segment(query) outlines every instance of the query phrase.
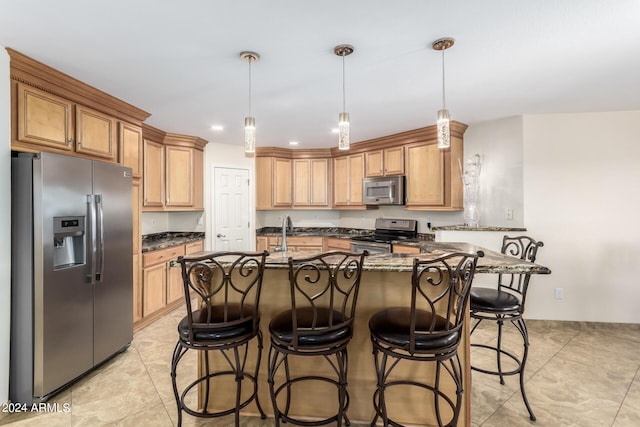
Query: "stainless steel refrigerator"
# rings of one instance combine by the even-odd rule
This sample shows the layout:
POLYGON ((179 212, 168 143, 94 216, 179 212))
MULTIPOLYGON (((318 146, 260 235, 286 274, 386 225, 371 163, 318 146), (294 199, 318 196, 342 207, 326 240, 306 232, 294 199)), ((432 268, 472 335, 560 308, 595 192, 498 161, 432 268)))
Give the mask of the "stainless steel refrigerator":
POLYGON ((10 375, 10 401, 30 404, 46 400, 52 394, 120 351, 125 350, 132 341, 132 185, 131 170, 115 164, 49 153, 13 155, 12 160, 12 277, 10 375))

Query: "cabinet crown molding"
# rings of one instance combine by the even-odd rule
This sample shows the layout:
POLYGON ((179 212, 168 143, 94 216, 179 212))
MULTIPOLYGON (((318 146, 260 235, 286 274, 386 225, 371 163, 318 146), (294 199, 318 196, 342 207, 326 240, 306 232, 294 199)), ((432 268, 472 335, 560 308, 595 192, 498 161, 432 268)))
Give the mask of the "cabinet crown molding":
POLYGON ((152 114, 145 111, 76 79, 25 55, 13 49, 7 47, 6 49, 10 57, 10 71, 11 79, 77 103, 82 104, 112 116, 139 125, 152 114))

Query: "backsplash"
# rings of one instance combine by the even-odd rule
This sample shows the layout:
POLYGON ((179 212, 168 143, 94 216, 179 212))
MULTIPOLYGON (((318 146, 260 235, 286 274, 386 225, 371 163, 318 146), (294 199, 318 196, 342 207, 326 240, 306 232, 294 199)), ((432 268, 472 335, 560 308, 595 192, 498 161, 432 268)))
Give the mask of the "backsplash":
POLYGON ((170 231, 179 232, 205 232, 204 217, 205 213, 202 211, 185 211, 183 212, 142 212, 142 219, 141 233, 145 235, 170 231), (198 224, 200 220, 203 224, 198 224))

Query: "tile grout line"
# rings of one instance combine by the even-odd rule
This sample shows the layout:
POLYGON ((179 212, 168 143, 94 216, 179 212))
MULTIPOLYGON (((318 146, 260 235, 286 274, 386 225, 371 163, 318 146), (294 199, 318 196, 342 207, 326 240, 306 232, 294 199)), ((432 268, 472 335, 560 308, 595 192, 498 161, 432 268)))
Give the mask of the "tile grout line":
MULTIPOLYGON (((556 358, 561 351, 579 335, 580 331, 578 329, 575 334, 550 357, 548 359, 542 366, 532 373, 531 377, 525 380, 525 385, 536 375, 548 364, 555 358, 556 358)), ((478 425, 481 427, 502 408, 503 408, 506 403, 514 397, 514 395, 519 394, 520 390, 519 385, 510 396, 501 404, 483 421, 478 425)))
POLYGON ((624 405, 624 403, 628 395, 631 388, 638 377, 638 375, 640 371, 640 365, 639 365, 632 380, 629 385, 621 402, 612 423, 612 426, 614 426, 618 416, 624 405))

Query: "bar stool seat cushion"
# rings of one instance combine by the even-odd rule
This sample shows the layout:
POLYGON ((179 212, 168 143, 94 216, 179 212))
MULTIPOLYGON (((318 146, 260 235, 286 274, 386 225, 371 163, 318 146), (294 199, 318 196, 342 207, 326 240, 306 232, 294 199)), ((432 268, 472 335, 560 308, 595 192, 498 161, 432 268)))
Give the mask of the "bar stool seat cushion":
MULTIPOLYGON (((296 313, 298 328, 298 345, 303 346, 317 346, 330 345, 333 343, 338 342, 352 335, 352 328, 350 325, 337 328, 328 328, 330 319, 331 310, 323 307, 316 308, 316 327, 326 327, 329 329, 324 329, 317 331, 305 331, 304 328, 312 328, 314 311, 311 307, 297 308, 296 313)), ((269 328, 273 338, 285 343, 293 343, 293 331, 292 310, 285 310, 272 318, 269 328)), ((333 324, 339 324, 345 321, 343 314, 337 311, 333 310, 333 324)))
POLYGON ((470 305, 472 310, 477 311, 500 312, 511 312, 520 310, 521 306, 520 300, 515 296, 510 293, 491 288, 478 287, 476 288, 472 288, 470 294, 470 305))
MULTIPOLYGON (((244 304, 241 308, 240 304, 234 303, 227 304, 227 316, 226 321, 224 315, 224 305, 211 305, 211 318, 207 318, 207 310, 197 310, 193 312, 193 316, 194 342, 232 341, 236 338, 252 335, 254 332, 253 306, 249 304, 244 304)), ((189 341, 189 325, 188 318, 186 315, 179 323, 178 328, 180 339, 184 341, 189 341)))
MULTIPOLYGON (((376 313, 370 318, 369 327, 372 334, 378 339, 398 348, 409 349, 410 341, 410 322, 411 308, 399 307, 401 308, 389 308, 376 313)), ((443 331, 443 335, 423 335, 416 332, 415 339, 415 346, 416 350, 427 351, 437 349, 447 348, 457 342, 459 334, 457 331, 446 332, 447 319, 437 315, 436 314, 435 325, 435 331, 443 331)), ((433 316, 431 312, 417 309, 416 312, 416 330, 429 330, 433 316)))

